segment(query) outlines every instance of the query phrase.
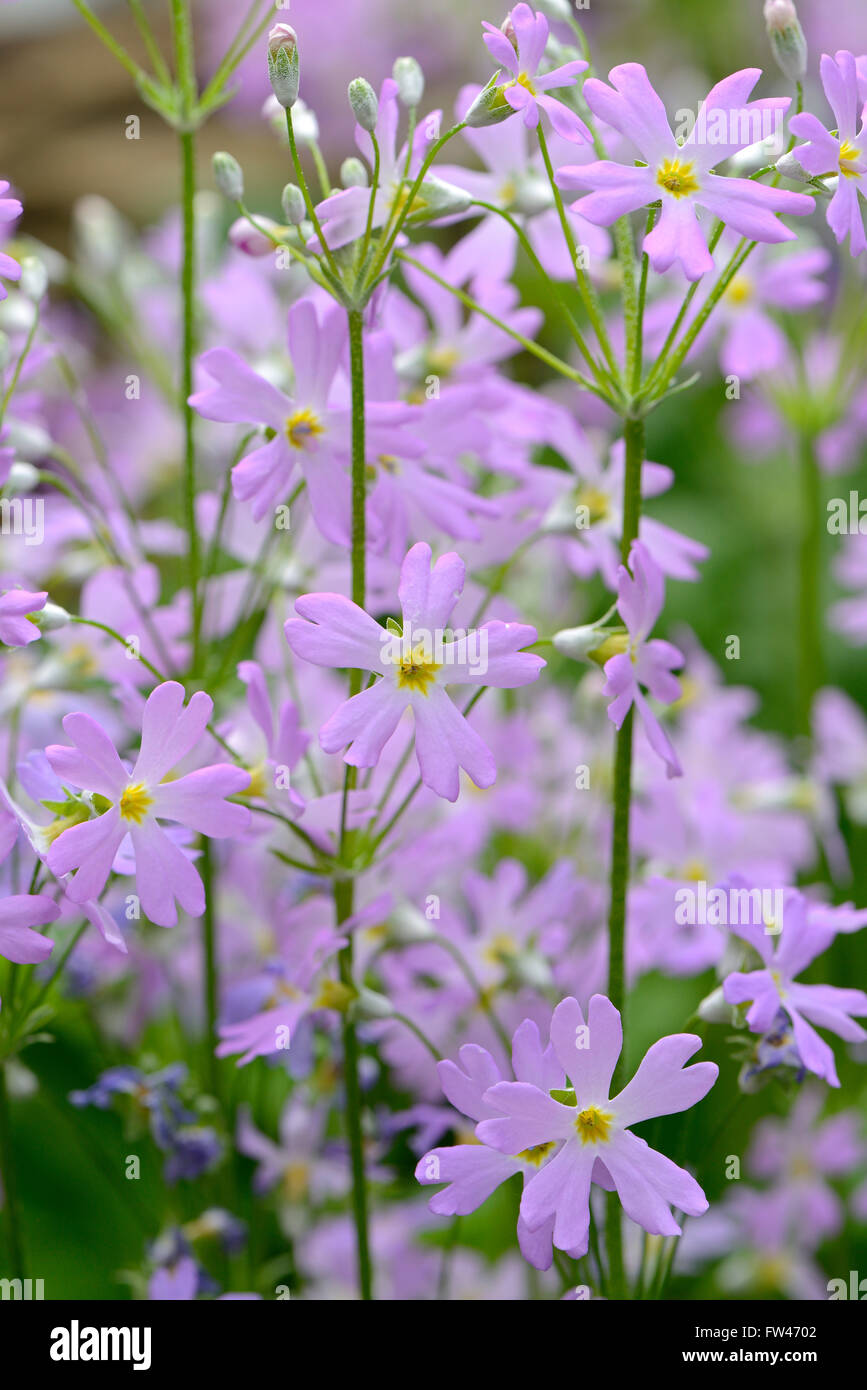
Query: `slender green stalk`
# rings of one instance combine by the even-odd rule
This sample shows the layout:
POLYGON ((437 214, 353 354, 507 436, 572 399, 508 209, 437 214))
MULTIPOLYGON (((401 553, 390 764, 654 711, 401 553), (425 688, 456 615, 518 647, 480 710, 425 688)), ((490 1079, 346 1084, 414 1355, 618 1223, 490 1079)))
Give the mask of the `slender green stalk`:
POLYGON ((822 619, 820 577, 824 515, 822 504, 821 476, 812 439, 808 434, 802 434, 799 440, 799 459, 802 493, 802 528, 799 559, 800 586, 798 704, 798 734, 810 735, 812 706, 816 690, 823 684, 822 619))
POLYGON ((195 228, 195 138, 192 131, 181 131, 180 138, 182 165, 183 251, 181 275, 182 319, 181 406, 184 431, 184 508, 188 542, 188 573, 192 606, 192 667, 194 674, 198 669, 201 626, 201 606, 199 589, 200 551, 195 509, 196 495, 196 467, 195 414, 188 401, 193 391, 193 361, 195 353, 195 287, 196 265, 195 228))
POLYGON ((312 224, 323 254, 332 274, 339 283, 340 272, 331 250, 327 242, 315 208, 298 151, 291 108, 286 108, 286 119, 291 158, 298 185, 301 190, 309 220, 312 224))
POLYGON ((5 1067, 0 1062, 0 1168, 2 1172, 4 1199, 4 1214, 11 1274, 13 1278, 24 1279, 25 1262, 23 1240, 19 1216, 18 1193, 12 1143, 10 1116, 6 1083, 5 1067))
POLYGON ((217 948, 215 906, 216 885, 210 839, 202 837, 201 856, 200 860, 205 897, 205 908, 202 933, 204 977, 205 1035, 206 1065, 209 1089, 215 1098, 220 1098, 220 1084, 219 1061, 216 1055, 218 1039, 219 989, 219 972, 217 948))
POLYGON ((83 0, 71 0, 76 8, 99 39, 131 76, 137 81, 144 75, 143 71, 133 58, 113 36, 83 0))
MULTIPOLYGON (((614 810, 610 872, 608 995, 622 1017, 624 1046, 612 1079, 612 1091, 616 1094, 621 1085, 626 1033, 625 1000, 625 941, 626 909, 630 861, 631 778, 634 716, 630 708, 617 735, 614 774, 614 810)), ((638 536, 641 502, 641 473, 645 450, 644 423, 640 420, 626 420, 625 433, 626 454, 623 499, 623 527, 621 543, 621 559, 627 563, 632 543, 638 536)), ((626 1297, 623 1267, 620 1203, 613 1193, 607 1208, 606 1237, 612 1297, 626 1297)))
MULTIPOLYGON (((363 318, 359 311, 349 311, 350 363, 352 395, 352 527, 351 580, 352 600, 364 609, 366 598, 366 459, 365 392, 363 346, 363 318)), ((350 1151, 352 1179, 352 1204, 355 1227, 359 1289, 361 1300, 372 1300, 372 1269, 369 1249, 367 1195, 363 1148, 362 1103, 359 1076, 359 1051, 355 1024, 344 1014, 342 1026, 347 1133, 350 1151)), ((335 878, 334 887, 337 926, 351 917, 354 907, 354 883, 352 879, 335 878)), ((346 768, 340 842, 340 860, 347 861, 349 845, 345 814, 348 796, 355 784, 355 768, 346 768)), ((351 935, 337 957, 341 982, 353 989, 353 941, 351 935)), ((359 692, 362 672, 352 671, 350 678, 350 696, 359 692)))
POLYGON ((619 379, 619 373, 596 294, 579 262, 577 242, 566 212, 561 193, 556 181, 554 171, 541 123, 538 128, 539 144, 563 232, 575 272, 579 292, 609 368, 615 381, 619 379))

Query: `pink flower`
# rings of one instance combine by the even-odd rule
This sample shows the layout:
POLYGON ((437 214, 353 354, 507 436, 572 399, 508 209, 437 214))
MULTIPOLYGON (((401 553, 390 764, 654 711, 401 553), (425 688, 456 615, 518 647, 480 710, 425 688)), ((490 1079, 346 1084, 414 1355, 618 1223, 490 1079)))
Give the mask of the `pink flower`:
POLYGON ((200 916, 205 910, 204 886, 190 860, 158 822, 171 820, 213 839, 237 836, 247 830, 249 809, 226 802, 225 798, 246 790, 251 779, 245 770, 224 763, 200 768, 172 781, 165 780, 172 768, 189 754, 205 732, 214 704, 205 692, 196 692, 184 709, 185 690, 178 682, 165 682, 151 693, 144 708, 140 752, 131 773, 127 770, 104 730, 86 713, 71 713, 62 721, 75 746, 51 745, 44 751, 59 780, 95 795, 93 805, 100 814, 62 832, 48 851, 47 864, 58 876, 78 871, 65 891, 76 904, 99 898, 123 841, 129 835, 135 855, 137 888, 146 917, 160 926, 174 926, 177 920, 176 900, 191 916, 200 916))
POLYGON ((35 964, 43 962, 51 955, 54 942, 31 929, 35 926, 53 922, 60 914, 60 909, 51 898, 43 895, 16 895, 0 900, 0 956, 19 964, 35 964))
MULTIPOLYGON (((0 224, 14 222, 22 215, 23 209, 21 202, 17 199, 4 197, 10 188, 9 181, 0 181, 0 224)), ((17 282, 21 276, 21 268, 18 262, 4 252, 0 251, 0 275, 17 282)), ((0 282, 0 301, 6 299, 7 292, 4 286, 0 282)))
MULTIPOLYGON (((287 502, 297 467, 301 469, 316 524, 325 537, 337 544, 347 544, 350 530, 350 504, 348 472, 350 429, 348 404, 333 398, 334 385, 347 339, 346 315, 339 306, 329 305, 320 318, 311 300, 300 300, 289 312, 289 352, 295 376, 293 396, 285 395, 228 349, 218 348, 205 353, 200 364, 215 383, 190 396, 190 403, 204 418, 224 422, 259 422, 273 432, 273 437, 238 463, 231 474, 235 498, 252 502, 253 519, 260 520, 275 506, 287 502)), ((412 408, 399 403, 370 403, 366 409, 370 454, 401 453, 401 440, 395 426, 414 418, 412 408)))
POLYGON ((863 117, 864 100, 860 93, 856 60, 851 52, 839 50, 833 59, 825 53, 821 60, 821 73, 825 94, 837 122, 837 134, 832 136, 812 113, 802 113, 793 117, 790 123, 791 133, 809 142, 794 149, 793 154, 805 170, 813 176, 838 174, 838 184, 827 210, 827 221, 838 243, 842 244, 848 234, 850 252, 854 257, 867 249, 867 240, 858 195, 867 198, 864 181, 867 176, 867 137, 863 117))
POLYGON ((501 1112, 501 1117, 482 1120, 475 1129, 479 1140, 504 1154, 516 1155, 556 1146, 558 1150, 525 1185, 521 1203, 521 1218, 531 1233, 547 1227, 553 1217, 553 1245, 580 1256, 588 1250, 590 1185, 594 1181, 609 1191, 616 1190, 628 1216, 652 1235, 680 1235, 671 1207, 695 1216, 707 1211, 707 1198, 691 1175, 629 1131, 631 1126, 648 1119, 689 1109, 706 1095, 719 1073, 716 1064, 704 1061, 685 1069, 684 1064, 702 1044, 695 1034, 678 1034, 661 1039, 649 1049, 632 1080, 614 1098, 609 1098, 610 1083, 622 1048, 621 1014, 605 996, 595 994, 590 1001, 587 1023, 575 998, 565 998, 555 1009, 551 1024, 551 1047, 573 1088, 555 1096, 539 1085, 520 1081, 497 1083, 484 1093, 485 1104, 501 1112))
POLYGON ((503 30, 483 21, 485 44, 495 61, 512 74, 512 78, 499 85, 503 95, 513 110, 523 112, 524 125, 531 130, 539 125, 542 110, 546 112, 556 133, 572 141, 586 140, 592 144, 592 135, 585 123, 568 106, 545 94, 552 89, 573 85, 576 77, 588 68, 588 63, 579 58, 541 75, 538 71, 548 42, 549 24, 545 16, 534 12, 528 4, 520 3, 510 13, 503 30))
POLYGON ((839 1086, 833 1051, 811 1024, 818 1024, 851 1043, 867 1040, 867 1033, 850 1015, 867 1016, 867 994, 860 990, 840 988, 828 985, 798 983, 795 978, 817 956, 827 949, 837 929, 827 913, 810 913, 808 901, 795 891, 786 894, 782 929, 774 936, 762 926, 741 925, 731 929, 754 948, 765 967, 746 973, 730 973, 723 985, 724 999, 732 1005, 751 1004, 745 1018, 752 1032, 768 1033, 781 1009, 791 1018, 795 1044, 804 1066, 834 1086, 839 1086))
POLYGON ((47 592, 34 593, 21 589, 12 589, 0 596, 0 640, 10 646, 21 647, 38 640, 41 634, 31 615, 44 609, 48 596, 47 592))
POLYGON ((561 168, 556 179, 562 188, 592 190, 574 206, 587 220, 606 227, 625 214, 661 201, 659 220, 643 244, 654 270, 662 273, 678 262, 689 280, 697 280, 714 266, 698 221, 696 208, 703 207, 743 236, 762 243, 795 240, 795 234, 778 220, 778 213, 808 215, 814 208, 812 197, 769 187, 755 180, 723 177, 711 172, 718 164, 768 133, 763 127, 763 113, 782 113, 789 107, 789 98, 773 98, 750 102, 748 98, 762 72, 758 69, 744 69, 719 82, 710 92, 686 141, 680 146, 672 133, 664 107, 641 64, 629 63, 612 69, 609 76, 615 90, 595 78, 585 82, 584 95, 594 114, 632 141, 645 163, 639 167, 606 160, 561 168))
POLYGON ((664 601, 664 580, 661 571, 643 542, 635 541, 629 554, 633 575, 622 565, 618 572, 618 608, 627 628, 627 638, 613 637, 612 642, 626 641, 626 649, 610 657, 603 666, 607 679, 603 694, 612 698, 607 714, 619 731, 629 709, 635 704, 651 747, 665 763, 668 777, 682 776, 682 770, 671 742, 641 691, 643 685, 654 698, 669 704, 680 698, 680 683, 671 672, 683 664, 683 654, 673 644, 657 639, 646 641, 662 609, 664 601))
POLYGON ((403 633, 389 632, 350 600, 338 594, 309 594, 298 599, 295 606, 300 617, 285 624, 286 639, 295 654, 318 665, 366 670, 382 677, 343 704, 320 729, 320 743, 325 752, 335 753, 349 744, 344 761, 358 767, 374 767, 406 708, 412 708, 415 724, 415 750, 422 781, 437 794, 453 802, 459 795, 459 770, 463 767, 478 787, 487 788, 496 780, 496 765, 490 749, 466 721, 446 692, 446 685, 459 684, 513 688, 535 681, 545 661, 520 649, 537 640, 535 627, 515 623, 491 622, 461 639, 446 628, 464 583, 465 565, 454 552, 441 556, 431 568, 431 547, 421 542, 410 549, 402 565, 399 592, 403 615, 403 633))

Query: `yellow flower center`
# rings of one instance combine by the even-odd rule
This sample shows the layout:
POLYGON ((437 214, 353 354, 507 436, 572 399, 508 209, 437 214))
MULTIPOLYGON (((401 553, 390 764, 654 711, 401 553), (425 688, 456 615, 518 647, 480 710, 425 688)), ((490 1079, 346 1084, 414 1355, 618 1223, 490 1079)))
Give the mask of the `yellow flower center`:
POLYGON ((397 672, 397 683, 399 689, 409 689, 427 695, 429 686, 435 682, 436 674, 440 668, 439 664, 424 660, 424 649, 420 649, 405 657, 398 663, 397 672))
POLYGON ((555 1141, 549 1141, 532 1147, 521 1152, 516 1156, 520 1159, 531 1164, 536 1167, 539 1167, 547 1156, 556 1146, 555 1141))
POLYGON ((530 94, 535 95, 535 88, 531 79, 526 73, 522 72, 518 76, 513 83, 506 85, 520 85, 526 89, 530 94))
POLYGON ((728 287, 726 295, 730 302, 737 305, 743 305, 752 299, 754 291, 752 281, 746 275, 736 275, 728 287))
POLYGON ((591 486, 580 488, 577 494, 577 504, 587 508, 590 524, 606 519, 610 514, 610 496, 601 489, 591 486))
POLYGON ((324 433, 324 426, 314 412, 307 407, 296 412, 287 419, 285 429, 287 439, 291 447, 298 449, 306 449, 315 437, 324 433))
POLYGON ((839 166, 841 174, 845 177, 859 179, 862 173, 855 166, 861 157, 861 150, 846 140, 841 144, 839 152, 839 166))
POLYGON ((578 1113, 575 1122, 575 1126, 583 1144, 607 1142, 613 1118, 611 1114, 600 1110, 594 1105, 578 1113))
POLYGON ((141 783, 128 786, 122 795, 119 805, 120 814, 126 820, 141 824, 153 802, 146 786, 141 783))
POLYGON ((692 162, 683 162, 677 159, 673 160, 666 159, 657 172, 657 184, 667 192, 676 198, 681 198, 698 191, 699 185, 694 175, 694 166, 692 162))
POLYGON ((490 962, 497 965, 508 964, 517 953, 517 947, 515 941, 506 933, 498 933, 493 936, 489 944, 485 947, 484 956, 490 962))

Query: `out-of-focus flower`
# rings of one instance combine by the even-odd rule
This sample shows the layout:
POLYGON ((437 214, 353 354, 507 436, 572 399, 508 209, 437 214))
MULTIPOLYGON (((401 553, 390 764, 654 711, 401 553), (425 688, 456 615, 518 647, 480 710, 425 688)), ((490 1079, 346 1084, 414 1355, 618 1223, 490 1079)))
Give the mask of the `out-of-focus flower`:
POLYGON ((827 209, 827 221, 838 243, 842 244, 848 236, 851 255, 858 256, 867 248, 867 241, 859 196, 867 197, 867 132, 863 119, 864 100, 859 93, 856 60, 851 52, 840 49, 833 58, 826 54, 822 58, 820 68, 824 90, 838 127, 835 135, 830 134, 813 113, 802 113, 793 117, 789 124, 792 134, 808 143, 796 147, 793 153, 805 170, 814 177, 836 175, 839 181, 827 209))

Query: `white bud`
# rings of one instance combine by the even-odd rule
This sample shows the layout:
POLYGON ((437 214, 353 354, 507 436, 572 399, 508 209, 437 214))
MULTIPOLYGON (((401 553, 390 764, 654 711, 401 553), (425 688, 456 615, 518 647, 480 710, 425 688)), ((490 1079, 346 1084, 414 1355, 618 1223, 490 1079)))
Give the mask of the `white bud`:
POLYGON ((764 11, 767 32, 775 59, 782 72, 790 81, 800 82, 806 73, 808 51, 805 37, 792 0, 766 0, 764 11))
POLYGON ((572 12, 569 0, 535 0, 535 9, 558 22, 568 23, 572 17, 572 12))
POLYGON ((281 199, 283 212, 288 224, 296 226, 301 224, 306 214, 306 205, 301 189, 293 183, 289 183, 284 188, 281 199))
POLYGON ((775 168, 782 176, 792 181, 806 184, 812 182, 812 177, 802 166, 793 153, 785 153, 776 163, 775 168))
POLYGON ((357 123, 366 131, 371 132, 375 130, 378 118, 378 99, 370 83, 363 76, 353 80, 349 85, 348 92, 349 102, 357 123))
POLYGON ((411 904, 402 903, 389 915, 388 928, 389 937, 395 944, 406 945, 429 940, 434 933, 434 929, 424 915, 411 904))
POLYGON ((234 202, 240 201, 244 194, 244 185, 243 172, 239 163, 229 152, 219 151, 213 155, 213 170, 216 184, 221 193, 227 198, 234 202))
POLYGON ((424 74, 418 62, 413 57, 399 57, 395 62, 393 68, 393 77, 398 87, 399 98, 404 105, 409 108, 417 108, 422 99, 425 85, 424 74))
POLYGON ((40 482, 40 472, 32 463, 16 460, 12 466, 3 490, 10 495, 17 495, 30 494, 36 489, 40 482))
POLYGON ((361 1019, 380 1020, 392 1017, 394 1012, 391 1002, 382 994, 362 986, 352 1006, 353 1015, 361 1019))
POLYGON ((65 628, 71 621, 71 615, 64 609, 58 605, 47 601, 44 607, 33 619, 41 631, 49 632, 65 628))
POLYGON ((367 171, 361 160, 354 156, 350 156, 343 161, 340 172, 340 181, 343 188, 356 187, 367 187, 369 182, 367 171))

